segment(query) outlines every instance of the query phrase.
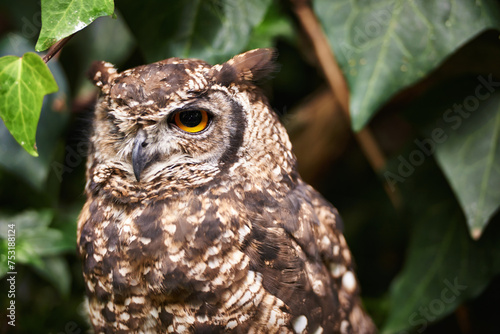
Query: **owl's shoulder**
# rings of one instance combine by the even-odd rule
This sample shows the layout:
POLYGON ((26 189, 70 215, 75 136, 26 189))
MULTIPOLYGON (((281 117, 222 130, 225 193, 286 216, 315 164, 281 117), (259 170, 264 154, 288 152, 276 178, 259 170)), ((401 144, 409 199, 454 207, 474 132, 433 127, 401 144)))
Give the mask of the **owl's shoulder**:
POLYGON ((338 265, 343 266, 343 271, 351 269, 350 255, 341 231, 342 223, 336 209, 315 190, 299 179, 287 192, 276 193, 273 189, 263 189, 257 194, 248 191, 246 203, 249 207, 246 218, 250 223, 250 232, 243 242, 242 251, 250 258, 250 269, 262 274, 264 288, 271 294, 283 301, 293 318, 307 317, 311 329, 317 326, 333 326, 332 320, 339 316, 336 310, 340 307, 338 297, 334 292, 340 288, 341 280, 335 278, 331 272, 338 265))

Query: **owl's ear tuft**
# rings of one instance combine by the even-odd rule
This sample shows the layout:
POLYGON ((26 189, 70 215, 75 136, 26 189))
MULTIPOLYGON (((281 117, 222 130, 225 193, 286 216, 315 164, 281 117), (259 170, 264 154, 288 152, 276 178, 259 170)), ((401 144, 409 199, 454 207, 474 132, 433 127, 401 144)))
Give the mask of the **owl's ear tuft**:
POLYGON ((117 75, 117 71, 115 67, 110 63, 102 61, 94 61, 91 66, 87 73, 88 78, 98 87, 102 90, 108 88, 109 84, 117 75))
POLYGON ((250 82, 257 83, 269 77, 270 75, 278 70, 278 66, 275 61, 277 57, 277 52, 275 49, 267 48, 263 48, 259 49, 256 49, 240 54, 223 64, 216 76, 216 81, 221 84, 226 86, 233 82, 250 82))

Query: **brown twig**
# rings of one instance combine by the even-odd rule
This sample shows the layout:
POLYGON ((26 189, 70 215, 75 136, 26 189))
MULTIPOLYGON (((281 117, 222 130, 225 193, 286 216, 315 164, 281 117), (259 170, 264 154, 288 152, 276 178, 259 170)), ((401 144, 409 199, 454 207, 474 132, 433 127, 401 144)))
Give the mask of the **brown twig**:
MULTIPOLYGON (((333 52, 315 14, 307 1, 303 0, 291 0, 294 11, 305 32, 311 41, 318 61, 325 76, 332 92, 338 101, 347 118, 350 119, 349 110, 349 92, 347 84, 333 52)), ((382 171, 386 163, 386 159, 369 128, 365 127, 354 135, 364 154, 370 164, 374 170, 378 174, 382 171)), ((387 182, 384 182, 384 188, 393 205, 399 208, 401 200, 398 192, 391 190, 387 182)))
POLYGON ((57 42, 49 48, 46 55, 42 58, 45 63, 46 63, 56 55, 64 46, 75 34, 76 33, 74 33, 57 42))
POLYGON ((461 333, 464 334, 468 334, 472 333, 471 327, 470 316, 469 311, 466 306, 462 304, 455 310, 455 314, 458 325, 461 333))

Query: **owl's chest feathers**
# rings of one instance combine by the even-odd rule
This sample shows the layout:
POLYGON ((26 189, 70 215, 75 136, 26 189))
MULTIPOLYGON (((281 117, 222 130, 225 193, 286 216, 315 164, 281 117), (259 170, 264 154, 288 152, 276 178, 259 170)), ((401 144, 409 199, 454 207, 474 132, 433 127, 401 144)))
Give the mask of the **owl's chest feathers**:
POLYGON ((240 250, 241 243, 249 231, 235 208, 231 207, 222 199, 194 196, 184 196, 182 201, 175 200, 158 202, 147 205, 139 205, 131 210, 122 205, 110 202, 90 205, 89 219, 83 224, 80 248, 84 256, 85 272, 98 280, 105 277, 108 283, 106 289, 109 293, 130 295, 137 289, 144 289, 153 295, 158 295, 165 299, 171 298, 178 299, 186 298, 191 294, 195 294, 226 289, 230 284, 241 279, 248 265, 248 259, 240 250))

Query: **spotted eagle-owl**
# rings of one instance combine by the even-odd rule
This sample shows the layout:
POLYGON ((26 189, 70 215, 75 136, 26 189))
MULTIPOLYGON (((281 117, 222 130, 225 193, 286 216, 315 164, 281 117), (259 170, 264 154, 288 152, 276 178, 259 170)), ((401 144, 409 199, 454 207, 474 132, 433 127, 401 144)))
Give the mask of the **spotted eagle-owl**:
POLYGON ((376 330, 362 307, 351 255, 342 232, 342 223, 336 209, 300 178, 288 136, 284 128, 255 83, 273 72, 274 50, 258 49, 238 55, 222 65, 212 66, 200 60, 172 58, 118 73, 110 63, 95 62, 90 71, 91 80, 101 89, 93 119, 87 168, 86 201, 78 222, 78 248, 83 264, 90 318, 96 333, 372 333, 376 330))

